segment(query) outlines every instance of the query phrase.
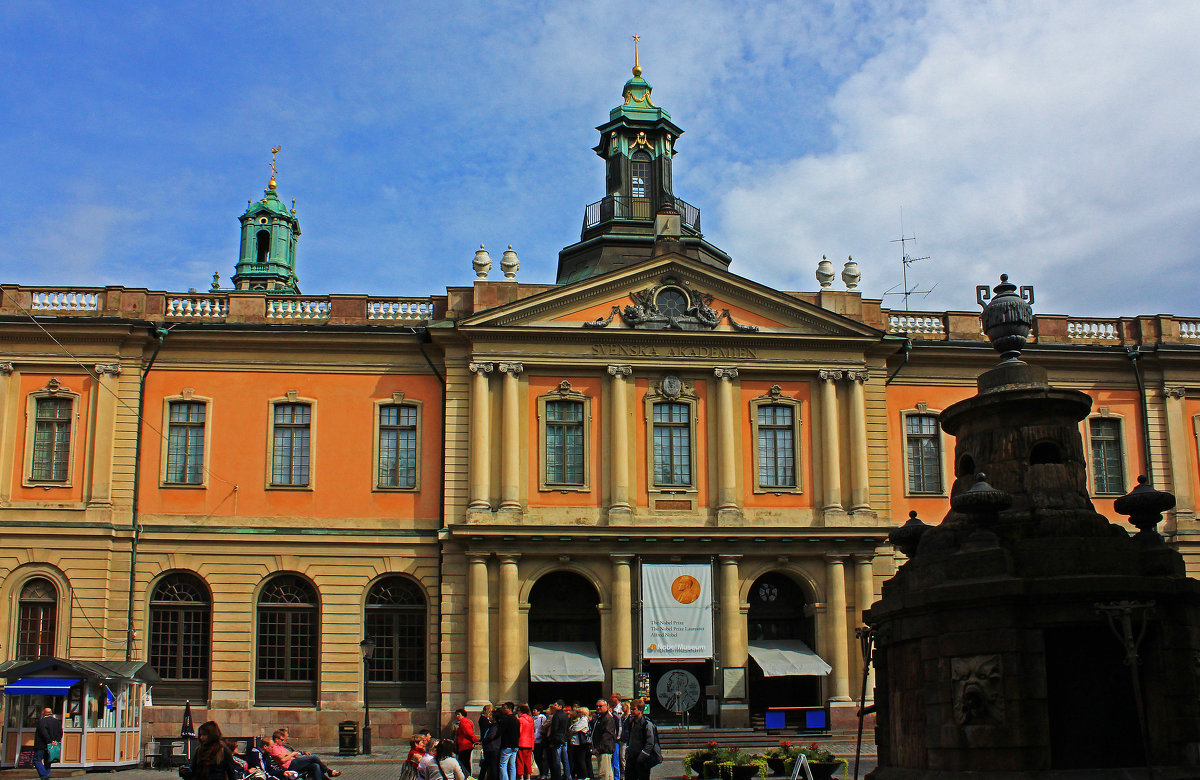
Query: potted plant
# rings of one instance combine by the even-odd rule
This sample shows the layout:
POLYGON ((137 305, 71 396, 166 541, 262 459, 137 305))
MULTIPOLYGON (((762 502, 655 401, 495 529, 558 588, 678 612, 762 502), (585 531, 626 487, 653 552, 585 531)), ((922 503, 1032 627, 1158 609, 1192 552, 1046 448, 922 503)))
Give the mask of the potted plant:
POLYGON ((735 748, 727 753, 718 764, 722 780, 753 780, 757 777, 761 780, 765 780, 768 769, 766 759, 762 756, 735 748))
POLYGON ((718 757, 720 751, 717 742, 709 742, 706 747, 697 749, 690 752, 683 758, 683 766, 685 774, 695 774, 701 778, 709 778, 715 776, 706 772, 706 764, 713 761, 718 757))
POLYGON ((784 775, 789 774, 794 762, 797 751, 789 741, 781 741, 778 747, 771 750, 764 754, 771 774, 776 775, 784 775))
POLYGON ((801 747, 795 750, 797 755, 804 755, 807 759, 814 780, 831 780, 835 771, 847 763, 844 759, 840 759, 827 749, 821 748, 818 744, 814 743, 806 747, 801 747))

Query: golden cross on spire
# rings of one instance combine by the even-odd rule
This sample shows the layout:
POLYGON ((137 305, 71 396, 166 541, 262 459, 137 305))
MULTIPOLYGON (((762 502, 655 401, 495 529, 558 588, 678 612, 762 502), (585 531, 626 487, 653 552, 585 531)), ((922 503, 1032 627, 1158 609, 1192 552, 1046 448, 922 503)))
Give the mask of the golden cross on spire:
POLYGON ((638 44, 640 40, 640 35, 634 35, 632 36, 635 46, 635 64, 633 70, 634 75, 637 76, 641 75, 642 70, 640 66, 639 55, 639 49, 638 44))
POLYGON ((271 149, 272 155, 272 160, 270 164, 272 172, 268 187, 271 191, 276 189, 276 180, 275 178, 277 174, 276 163, 276 154, 281 151, 281 146, 277 145, 271 149))

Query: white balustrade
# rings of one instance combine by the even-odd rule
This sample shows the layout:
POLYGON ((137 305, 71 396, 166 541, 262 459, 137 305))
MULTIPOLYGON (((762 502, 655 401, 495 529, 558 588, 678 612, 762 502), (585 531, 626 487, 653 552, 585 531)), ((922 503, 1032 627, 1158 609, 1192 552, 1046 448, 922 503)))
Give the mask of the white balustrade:
POLYGON ((888 331, 894 333, 901 332, 909 334, 915 334, 941 336, 945 334, 945 326, 942 316, 937 316, 902 314, 890 314, 888 321, 888 331))
POLYGON ((1068 338, 1080 340, 1107 341, 1119 341, 1120 337, 1116 321, 1110 320, 1068 320, 1067 327, 1068 338))
POLYGON ((271 319, 277 319, 311 321, 329 319, 331 307, 329 300, 293 298, 267 298, 266 316, 271 319))
POLYGON ((1192 340, 1200 340, 1200 321, 1194 320, 1177 320, 1180 338, 1192 340))
POLYGON ((374 321, 424 322, 432 317, 432 302, 427 299, 418 299, 369 300, 367 306, 367 320, 374 321))
POLYGON ((31 292, 31 310, 42 312, 98 312, 100 308, 100 294, 95 292, 64 290, 36 290, 31 292))
POLYGON ((186 318, 199 318, 203 319, 222 318, 226 316, 228 311, 228 303, 225 297, 171 297, 167 299, 166 313, 167 317, 186 318))

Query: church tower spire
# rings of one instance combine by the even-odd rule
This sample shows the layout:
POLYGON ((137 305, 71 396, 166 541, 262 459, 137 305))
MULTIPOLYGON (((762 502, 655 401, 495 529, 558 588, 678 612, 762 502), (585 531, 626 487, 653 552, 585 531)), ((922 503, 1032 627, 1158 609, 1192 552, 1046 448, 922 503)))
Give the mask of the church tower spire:
POLYGON ((557 282, 561 284, 593 276, 648 258, 654 254, 656 226, 664 223, 659 214, 678 214, 678 222, 667 220, 668 224, 679 225, 679 243, 682 253, 723 268, 729 265, 730 257, 704 240, 700 230, 700 210, 675 196, 673 184, 673 163, 676 142, 684 131, 672 122, 669 112, 653 103, 651 85, 643 78, 639 47, 640 36, 634 36, 635 59, 631 76, 622 89, 622 104, 612 109, 607 123, 598 127, 600 142, 593 151, 606 162, 606 197, 586 207, 581 241, 560 251, 557 282))
POLYGON ((239 218, 242 228, 240 257, 232 281, 236 290, 259 290, 285 294, 300 294, 295 267, 295 250, 300 231, 294 200, 290 212, 278 198, 276 156, 282 147, 272 147, 271 175, 263 197, 256 202, 251 202, 239 218))

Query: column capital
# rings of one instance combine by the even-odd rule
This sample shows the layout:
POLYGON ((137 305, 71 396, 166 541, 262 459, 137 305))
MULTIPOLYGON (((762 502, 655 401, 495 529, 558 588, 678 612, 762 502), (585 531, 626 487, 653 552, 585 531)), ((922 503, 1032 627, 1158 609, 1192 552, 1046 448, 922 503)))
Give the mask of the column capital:
POLYGON ((621 565, 631 565, 635 557, 633 554, 610 554, 610 559, 614 564, 621 565))
POLYGON ((521 557, 521 554, 517 553, 506 553, 497 555, 500 565, 516 565, 521 557))
POLYGON ((614 378, 624 378, 632 375, 632 366, 628 364, 613 364, 607 366, 607 373, 614 378))
POLYGON ((818 375, 821 380, 828 382, 836 381, 841 379, 844 371, 832 369, 818 369, 818 375))
POLYGON ((486 565, 491 555, 490 553, 468 553, 466 556, 470 564, 482 564, 486 565))
POLYGON ((1176 386, 1172 387, 1168 387, 1164 388, 1164 395, 1169 398, 1180 399, 1185 397, 1187 391, 1185 387, 1181 386, 1176 386))
POLYGON ((722 565, 737 565, 744 555, 736 554, 723 554, 718 556, 718 557, 722 565))
POLYGON ((105 375, 115 377, 121 375, 121 367, 119 363, 113 363, 109 364, 95 364, 94 369, 98 378, 105 375))
POLYGON ((490 362, 470 362, 468 366, 469 372, 480 374, 486 374, 492 372, 494 367, 494 364, 490 362))
POLYGON ((739 376, 737 367, 714 367, 714 374, 718 380, 726 380, 731 381, 739 376))
POLYGON ((870 372, 866 368, 861 370, 851 370, 846 372, 846 378, 853 382, 864 383, 869 380, 870 372))
POLYGON ((519 362, 501 362, 497 364, 499 372, 507 374, 515 378, 519 374, 523 372, 523 363, 519 362))
POLYGON ((6 376, 10 375, 15 371, 13 362, 9 361, 4 362, 0 362, 0 375, 6 376))

